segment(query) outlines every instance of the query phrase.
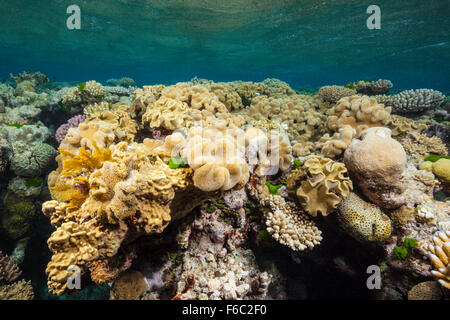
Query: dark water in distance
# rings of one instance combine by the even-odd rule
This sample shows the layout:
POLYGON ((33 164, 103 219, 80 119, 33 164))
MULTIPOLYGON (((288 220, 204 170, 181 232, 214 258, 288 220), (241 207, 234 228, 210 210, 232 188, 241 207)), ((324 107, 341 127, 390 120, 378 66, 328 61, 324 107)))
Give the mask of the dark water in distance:
POLYGON ((342 84, 362 78, 375 80, 379 78, 391 79, 395 88, 433 88, 446 92, 450 91, 450 0, 375 0, 367 1, 321 0, 226 0, 110 0, 69 0, 20 0, 11 1, 1 0, 0 5, 0 79, 7 79, 9 72, 40 71, 61 81, 105 80, 113 77, 130 76, 140 84, 169 83, 188 80, 195 76, 212 79, 216 81, 241 80, 259 81, 270 76, 289 82, 292 86, 342 84), (81 9, 81 30, 68 30, 66 26, 66 7, 76 3, 81 9), (370 30, 366 27, 367 7, 373 3, 381 8, 381 30, 370 30))

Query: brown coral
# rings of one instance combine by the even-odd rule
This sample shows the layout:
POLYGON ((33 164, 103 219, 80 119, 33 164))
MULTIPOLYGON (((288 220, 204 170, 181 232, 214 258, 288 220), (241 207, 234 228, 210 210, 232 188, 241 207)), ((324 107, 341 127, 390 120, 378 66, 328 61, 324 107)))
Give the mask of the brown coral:
POLYGON ((140 272, 134 271, 128 271, 115 280, 111 288, 110 296, 110 300, 138 300, 144 292, 148 290, 148 285, 144 277, 140 272))
POLYGON ((0 250, 0 282, 5 282, 9 283, 14 281, 21 275, 21 271, 15 262, 7 255, 3 255, 3 254, 0 250))

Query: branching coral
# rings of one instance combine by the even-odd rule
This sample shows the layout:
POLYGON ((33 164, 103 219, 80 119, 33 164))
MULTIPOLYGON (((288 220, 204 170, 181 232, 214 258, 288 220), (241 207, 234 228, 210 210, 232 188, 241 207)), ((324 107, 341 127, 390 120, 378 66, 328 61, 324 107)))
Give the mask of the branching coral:
POLYGON ((427 156, 431 154, 441 154, 445 155, 448 154, 447 146, 443 143, 441 139, 436 136, 428 137, 427 135, 416 132, 410 132, 400 141, 402 145, 408 153, 413 154, 417 154, 423 156, 427 156))
POLYGON ((347 170, 343 163, 335 162, 328 158, 314 156, 305 161, 303 166, 293 171, 287 178, 287 188, 296 195, 298 200, 303 208, 312 216, 316 216, 319 212, 325 216, 331 213, 341 201, 341 200, 347 196, 353 187, 352 182, 347 176, 347 170))
POLYGON ((9 283, 14 281, 21 275, 21 271, 19 268, 9 256, 5 255, 0 251, 0 283, 5 282, 9 283))
POLYGON ((392 107, 392 112, 402 114, 411 113, 415 113, 434 109, 440 106, 444 100, 444 97, 441 92, 435 90, 427 89, 418 89, 416 90, 407 90, 395 95, 391 95, 387 96, 383 95, 375 97, 379 103, 383 103, 387 106, 392 107))
POLYGON ((299 250, 311 249, 322 241, 321 232, 309 218, 304 213, 299 211, 294 203, 285 201, 281 196, 270 195, 270 196, 261 202, 270 208, 270 209, 265 215, 267 230, 274 238, 274 239, 296 251, 299 250))
POLYGON ((393 85, 391 81, 387 80, 380 79, 376 81, 357 81, 354 85, 355 88, 358 94, 371 95, 378 95, 387 93, 392 87, 393 85))
POLYGON ((34 294, 32 286, 30 281, 23 280, 7 285, 0 285, 0 300, 34 300, 34 294))

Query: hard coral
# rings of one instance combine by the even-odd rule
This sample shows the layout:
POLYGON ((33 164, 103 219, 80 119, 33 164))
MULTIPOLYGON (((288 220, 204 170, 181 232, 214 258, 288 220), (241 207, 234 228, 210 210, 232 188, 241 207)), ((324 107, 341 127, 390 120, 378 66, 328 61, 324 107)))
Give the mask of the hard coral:
POLYGON ((270 208, 265 214, 267 230, 274 238, 274 239, 296 251, 301 251, 307 249, 311 249, 320 243, 322 239, 320 230, 315 225, 303 212, 299 211, 294 203, 285 201, 281 196, 271 195, 261 202, 270 208))
POLYGON ((0 283, 3 282, 9 283, 14 281, 21 275, 21 271, 19 268, 16 264, 9 256, 5 255, 0 251, 0 283))
POLYGON ((318 94, 323 100, 331 103, 335 103, 339 101, 341 98, 355 95, 356 94, 356 90, 347 88, 346 87, 333 85, 334 86, 324 86, 320 88, 318 94))
POLYGON ((348 197, 343 200, 339 205, 338 218, 343 229, 358 240, 372 242, 387 240, 391 234, 392 228, 390 218, 378 208, 371 204, 366 202, 353 192, 351 192, 348 197))

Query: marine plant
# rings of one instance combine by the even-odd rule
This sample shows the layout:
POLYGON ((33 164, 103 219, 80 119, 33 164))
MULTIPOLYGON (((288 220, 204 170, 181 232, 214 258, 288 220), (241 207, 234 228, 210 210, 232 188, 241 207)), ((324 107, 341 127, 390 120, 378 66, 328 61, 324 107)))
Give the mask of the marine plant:
POLYGON ((273 185, 268 181, 266 181, 266 186, 268 187, 269 191, 270 194, 274 195, 278 195, 278 189, 282 187, 284 185, 282 184, 277 185, 273 185))

